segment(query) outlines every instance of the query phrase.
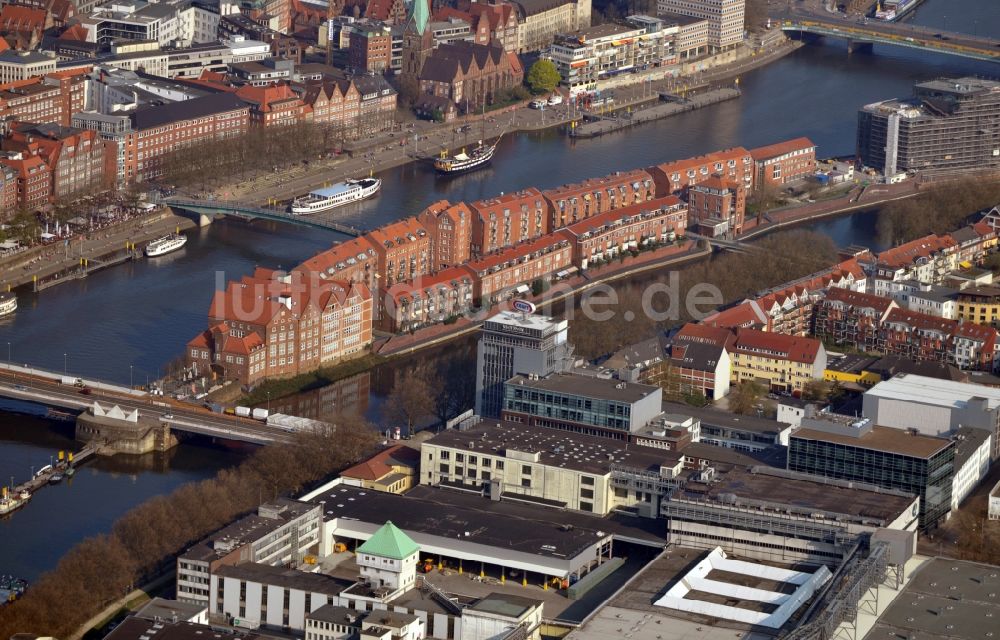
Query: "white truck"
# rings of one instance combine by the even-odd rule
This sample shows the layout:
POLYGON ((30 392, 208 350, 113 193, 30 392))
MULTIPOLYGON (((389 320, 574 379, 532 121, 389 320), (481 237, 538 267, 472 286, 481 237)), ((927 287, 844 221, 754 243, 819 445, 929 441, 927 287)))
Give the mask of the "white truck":
POLYGON ((241 406, 237 406, 235 409, 235 414, 240 417, 251 417, 251 410, 249 407, 241 406))
POLYGON ((254 408, 252 411, 252 417, 257 420, 266 421, 270 412, 266 409, 258 408, 254 408))

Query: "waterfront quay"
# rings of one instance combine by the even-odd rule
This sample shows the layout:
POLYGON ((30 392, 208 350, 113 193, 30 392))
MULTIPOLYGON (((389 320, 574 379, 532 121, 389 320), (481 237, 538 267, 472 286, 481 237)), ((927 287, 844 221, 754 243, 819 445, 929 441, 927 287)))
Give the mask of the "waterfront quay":
POLYGON ((169 210, 162 209, 139 215, 113 225, 92 231, 81 232, 67 240, 61 240, 45 245, 27 248, 0 258, 0 289, 9 290, 27 285, 37 292, 62 283, 88 276, 98 270, 142 257, 145 244, 164 235, 193 228, 197 225, 190 219, 172 214, 169 210))

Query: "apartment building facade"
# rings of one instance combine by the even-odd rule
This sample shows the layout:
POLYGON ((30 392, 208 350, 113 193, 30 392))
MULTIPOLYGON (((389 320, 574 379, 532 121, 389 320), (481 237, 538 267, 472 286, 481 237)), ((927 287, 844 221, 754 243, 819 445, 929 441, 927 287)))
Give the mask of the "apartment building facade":
POLYGON ((525 242, 470 261, 466 266, 473 276, 475 301, 482 306, 491 306, 515 295, 529 292, 533 281, 546 279, 553 274, 572 265, 573 245, 570 235, 560 232, 525 242))
POLYGON ((609 211, 652 200, 657 194, 653 179, 647 170, 640 169, 624 172, 616 172, 610 175, 586 180, 580 183, 568 184, 541 192, 547 204, 549 218, 547 227, 549 231, 554 231, 590 217, 609 211))
POLYGON ((749 150, 753 158, 756 166, 756 180, 758 185, 767 185, 779 186, 802 180, 814 174, 816 169, 815 144, 807 138, 802 137, 749 150))
POLYGON ((608 261, 623 253, 651 245, 671 242, 683 235, 688 223, 687 206, 676 197, 670 196, 606 212, 570 225, 565 229, 573 238, 573 264, 582 270, 595 264, 608 261))
POLYGON ((743 42, 744 36, 745 0, 657 0, 657 9, 659 13, 674 13, 706 20, 708 24, 708 40, 709 52, 714 53, 734 48, 743 42))
POLYGON ((740 146, 697 157, 660 164, 646 169, 654 179, 657 194, 662 195, 672 194, 676 195, 685 194, 688 188, 717 174, 725 179, 736 182, 742 182, 747 192, 752 192, 754 186, 755 166, 751 153, 740 146))
POLYGON ((823 379, 827 358, 825 349, 819 340, 750 329, 738 330, 730 354, 732 361, 732 382, 736 384, 755 381, 764 383, 769 389, 784 392, 801 392, 807 382, 823 379))
POLYGON ((549 232, 549 213, 543 194, 538 189, 531 187, 520 191, 502 194, 497 197, 473 202, 469 206, 473 214, 471 234, 471 252, 475 255, 486 255, 507 247, 539 237, 549 232))

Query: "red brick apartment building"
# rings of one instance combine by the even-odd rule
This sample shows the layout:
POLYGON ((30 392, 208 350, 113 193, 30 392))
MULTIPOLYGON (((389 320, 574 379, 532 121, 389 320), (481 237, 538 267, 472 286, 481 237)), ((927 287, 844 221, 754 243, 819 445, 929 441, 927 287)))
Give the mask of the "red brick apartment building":
POLYGON ((384 309, 380 316, 380 326, 383 330, 396 333, 414 330, 424 326, 441 322, 468 312, 473 308, 474 287, 472 274, 465 266, 455 266, 440 271, 432 275, 422 276, 412 281, 399 283, 382 292, 381 299, 384 309))
POLYGON ((13 183, 16 191, 15 200, 15 207, 30 209, 37 209, 51 202, 52 172, 42 157, 15 152, 0 158, 0 164, 4 165, 13 171, 13 183))
POLYGON ((132 130, 122 135, 120 142, 124 147, 124 178, 128 181, 146 181, 159 176, 162 171, 161 163, 163 155, 189 145, 238 136, 246 133, 249 123, 249 110, 247 104, 236 95, 229 93, 220 93, 136 111, 131 117, 132 130))
POLYGON ((90 69, 86 68, 65 72, 61 72, 0 85, 0 120, 15 120, 36 123, 49 123, 70 126, 73 113, 84 111, 86 94, 86 74, 90 69))
POLYGON ((308 259, 294 269, 298 272, 315 274, 320 280, 340 281, 365 284, 370 291, 377 291, 379 286, 378 254, 367 238, 361 237, 342 242, 308 259))
POLYGON ((847 344, 868 352, 879 352, 882 346, 880 342, 880 331, 890 312, 900 307, 892 299, 865 293, 840 289, 831 289, 816 306, 813 332, 818 337, 831 340, 834 344, 847 344))
POLYGON ((816 169, 815 144, 807 138, 802 137, 749 150, 755 164, 757 185, 769 184, 779 186, 794 182, 813 175, 816 169))
POLYGON ((742 232, 745 218, 746 200, 746 189, 742 181, 725 179, 718 175, 714 175, 688 188, 689 222, 692 226, 710 227, 713 234, 721 228, 712 222, 725 221, 726 225, 721 226, 725 233, 738 234, 742 232))
POLYGON ((946 319, 901 308, 891 298, 831 288, 816 308, 814 330, 816 336, 868 352, 900 356, 913 360, 953 364, 962 369, 992 371, 996 368, 997 331, 993 328, 972 323, 946 319))
POLYGON ((573 240, 573 264, 581 269, 586 269, 596 260, 609 260, 623 252, 652 243, 670 242, 683 233, 688 223, 688 214, 686 205, 673 195, 606 212, 571 225, 564 230, 573 240))
POLYGON ((532 281, 544 278, 572 264, 573 252, 572 236, 564 230, 511 247, 472 261, 466 267, 473 276, 474 288, 474 299, 482 306, 489 306, 500 302, 521 287, 520 292, 527 292, 532 281))
POLYGON ((115 146, 101 139, 95 131, 68 128, 53 124, 15 124, 12 131, 0 144, 5 152, 20 156, 23 160, 14 160, 9 156, 5 163, 20 171, 20 165, 35 157, 41 158, 49 170, 50 184, 48 189, 50 201, 88 192, 103 190, 114 184, 115 170, 115 146))
POLYGON ((226 289, 216 293, 209 311, 209 329, 188 342, 186 356, 188 364, 197 367, 199 374, 235 380, 245 385, 252 385, 264 379, 297 375, 357 354, 372 342, 372 298, 367 287, 360 283, 325 282, 300 272, 288 274, 259 268, 253 275, 229 283, 226 289))
POLYGON ((616 209, 651 200, 656 196, 655 187, 652 176, 645 170, 640 169, 626 172, 618 172, 604 177, 589 179, 577 184, 568 184, 542 192, 549 207, 550 218, 548 224, 548 230, 553 231, 590 217, 616 209))
POLYGON ((292 90, 288 83, 281 82, 264 86, 244 85, 236 91, 236 95, 249 106, 249 117, 250 125, 256 127, 288 126, 306 120, 305 115, 309 109, 298 94, 292 90))
POLYGON ((434 270, 460 265, 468 261, 470 257, 471 237, 474 214, 466 203, 450 204, 446 199, 431 204, 417 216, 417 220, 428 232, 431 238, 431 263, 434 270))
POLYGON ((434 270, 432 262, 431 237, 416 218, 410 217, 372 231, 364 236, 375 250, 377 267, 377 277, 380 282, 380 288, 388 288, 399 282, 404 282, 430 273, 434 270))
POLYGON ((360 72, 383 73, 390 68, 392 37, 388 26, 380 24, 375 25, 363 23, 359 25, 353 25, 349 34, 348 59, 351 68, 360 72))
POLYGON ((743 183, 745 189, 749 192, 753 190, 755 168, 753 158, 745 148, 736 147, 693 158, 665 163, 646 169, 654 179, 657 195, 673 194, 677 195, 685 193, 688 187, 706 180, 715 173, 727 179, 743 183))
POLYGON ((543 235, 548 233, 548 208, 542 193, 538 189, 529 188, 515 192, 502 194, 498 197, 474 202, 469 206, 474 214, 473 220, 471 250, 473 254, 484 255, 543 235))

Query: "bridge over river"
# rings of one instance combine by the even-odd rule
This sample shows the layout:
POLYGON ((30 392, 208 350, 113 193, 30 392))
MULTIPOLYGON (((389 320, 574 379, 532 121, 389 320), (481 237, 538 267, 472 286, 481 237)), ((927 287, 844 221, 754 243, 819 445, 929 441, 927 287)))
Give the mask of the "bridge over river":
POLYGON ((172 430, 261 445, 289 441, 290 433, 285 429, 247 418, 221 414, 135 389, 91 379, 81 379, 77 384, 66 384, 62 382, 67 376, 49 371, 8 363, 0 365, 0 397, 30 402, 76 413, 93 406, 95 401, 106 407, 117 405, 127 412, 135 409, 144 417, 156 419, 170 426, 172 430))

